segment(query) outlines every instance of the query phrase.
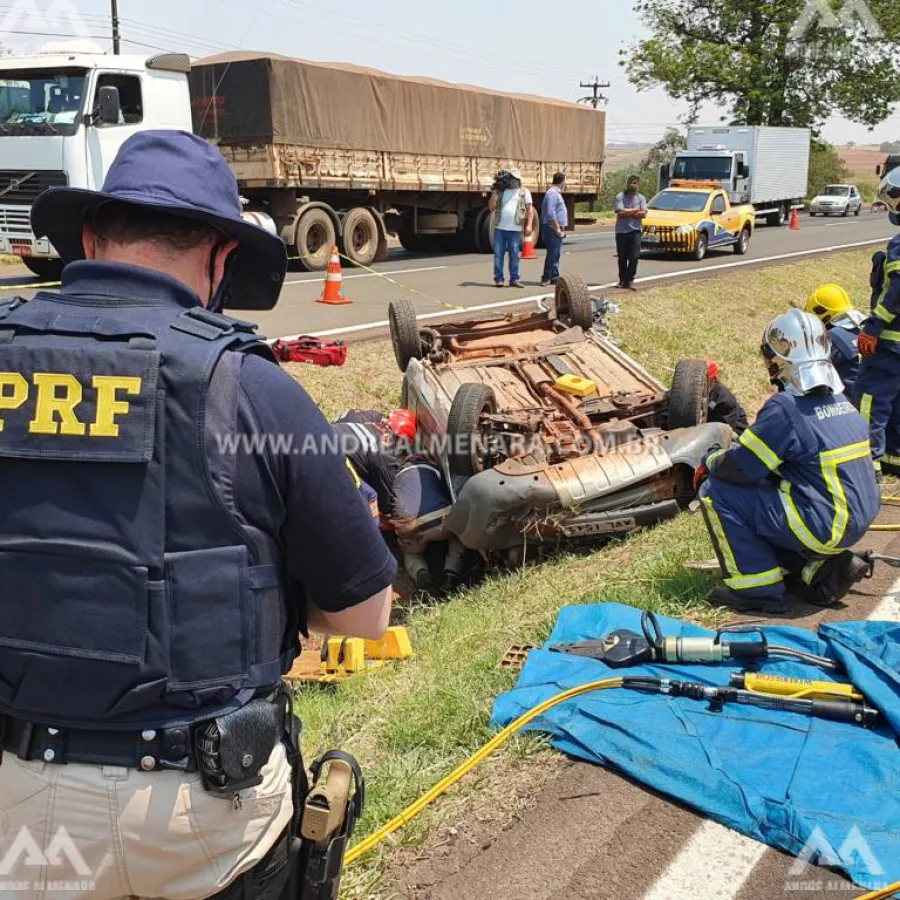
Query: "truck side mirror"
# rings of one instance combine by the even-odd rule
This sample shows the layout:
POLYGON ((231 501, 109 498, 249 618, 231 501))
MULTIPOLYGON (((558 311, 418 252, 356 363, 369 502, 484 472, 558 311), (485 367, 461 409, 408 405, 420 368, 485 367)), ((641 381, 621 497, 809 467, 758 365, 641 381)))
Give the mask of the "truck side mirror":
POLYGON ((97 101, 98 99, 98 119, 101 124, 120 124, 121 108, 120 96, 118 88, 114 86, 103 86, 98 89, 97 101))
POLYGON ((749 167, 746 163, 742 163, 740 171, 740 177, 745 178, 749 177, 750 172, 749 167))
POLYGON ((883 165, 879 164, 875 166, 875 175, 881 177, 882 175, 882 166, 883 165))
POLYGON ((661 163, 659 169, 659 175, 658 182, 660 191, 661 190, 665 189, 668 185, 671 179, 671 164, 667 163, 661 163))

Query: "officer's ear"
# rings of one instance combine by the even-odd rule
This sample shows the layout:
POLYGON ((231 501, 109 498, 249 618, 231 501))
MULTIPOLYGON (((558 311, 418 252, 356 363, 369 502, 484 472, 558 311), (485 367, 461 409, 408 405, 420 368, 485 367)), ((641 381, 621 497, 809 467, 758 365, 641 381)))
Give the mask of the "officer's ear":
POLYGON ((97 239, 95 233, 89 224, 83 225, 82 242, 85 259, 92 260, 97 258, 96 250, 97 248, 97 239))

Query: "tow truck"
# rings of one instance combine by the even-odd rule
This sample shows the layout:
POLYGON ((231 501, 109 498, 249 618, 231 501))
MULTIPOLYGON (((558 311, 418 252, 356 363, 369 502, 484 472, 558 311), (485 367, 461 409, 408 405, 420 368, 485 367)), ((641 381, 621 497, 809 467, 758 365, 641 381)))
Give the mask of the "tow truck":
POLYGON ((648 216, 642 222, 641 251, 669 252, 686 254, 699 261, 705 258, 709 250, 732 246, 738 255, 746 254, 755 226, 755 210, 751 204, 732 205, 726 193, 717 182, 675 180, 648 203, 648 216))

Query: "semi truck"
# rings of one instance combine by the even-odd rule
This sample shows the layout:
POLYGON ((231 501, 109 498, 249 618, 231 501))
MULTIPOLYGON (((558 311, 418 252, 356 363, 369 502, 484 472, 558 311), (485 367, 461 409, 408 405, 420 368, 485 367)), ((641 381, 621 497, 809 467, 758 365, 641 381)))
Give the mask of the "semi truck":
POLYGON ((231 165, 238 182, 245 216, 283 238, 291 255, 312 271, 325 269, 332 245, 338 245, 349 261, 362 266, 386 258, 390 234, 411 250, 490 252, 491 244, 489 198, 498 170, 517 168, 534 198, 536 212, 556 170, 566 172, 570 221, 576 200, 595 198, 601 185, 605 145, 604 113, 571 103, 425 79, 396 76, 350 65, 315 63, 269 54, 235 53, 194 61, 184 54, 166 53, 149 57, 60 51, 0 60, 0 252, 18 255, 37 276, 57 278, 63 266, 49 240, 30 231, 31 203, 43 189, 61 184, 98 190, 117 151, 130 136, 143 129, 172 128, 193 131, 216 145, 231 165))
POLYGON ((666 187, 672 180, 714 182, 727 192, 732 204, 752 204, 757 217, 774 226, 784 226, 793 208, 803 208, 808 184, 811 133, 809 129, 759 126, 693 126, 688 129, 686 149, 677 152, 673 162, 662 165, 660 173, 660 187, 666 187))
POLYGON ((885 162, 876 166, 875 173, 880 177, 885 177, 892 171, 900 166, 900 154, 891 154, 886 157, 885 162))

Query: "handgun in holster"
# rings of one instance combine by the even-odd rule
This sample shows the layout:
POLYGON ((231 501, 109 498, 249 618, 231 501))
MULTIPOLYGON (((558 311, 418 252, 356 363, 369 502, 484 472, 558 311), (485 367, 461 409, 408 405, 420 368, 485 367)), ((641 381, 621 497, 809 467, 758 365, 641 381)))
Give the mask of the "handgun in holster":
POLYGON ((292 846, 293 859, 292 886, 289 894, 290 900, 337 900, 345 855, 356 824, 362 812, 365 798, 365 783, 359 766, 355 758, 341 751, 330 751, 310 767, 310 787, 303 802, 298 834, 292 846), (327 763, 328 769, 325 779, 320 783, 320 776, 327 763))

